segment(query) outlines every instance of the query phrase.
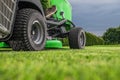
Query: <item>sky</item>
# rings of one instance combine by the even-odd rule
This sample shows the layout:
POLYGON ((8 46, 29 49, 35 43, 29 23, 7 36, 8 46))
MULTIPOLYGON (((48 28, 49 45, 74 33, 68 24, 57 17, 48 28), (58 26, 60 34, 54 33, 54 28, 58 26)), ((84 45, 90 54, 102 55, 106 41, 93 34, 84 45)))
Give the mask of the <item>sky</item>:
POLYGON ((99 36, 103 35, 103 34, 106 30, 107 29, 110 27, 116 27, 120 25, 120 0, 69 0, 72 6, 73 16, 73 21, 76 25, 85 28, 83 29, 89 32, 93 33, 99 36))

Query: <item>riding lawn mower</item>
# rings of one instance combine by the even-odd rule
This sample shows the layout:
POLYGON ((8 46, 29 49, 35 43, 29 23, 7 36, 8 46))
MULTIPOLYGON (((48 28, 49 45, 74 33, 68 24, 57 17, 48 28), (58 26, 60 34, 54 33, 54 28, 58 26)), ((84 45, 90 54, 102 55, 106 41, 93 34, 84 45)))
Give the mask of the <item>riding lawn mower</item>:
POLYGON ((0 47, 11 47, 13 50, 18 51, 22 50, 25 51, 36 51, 41 50, 45 48, 62 48, 62 42, 57 39, 59 39, 68 38, 69 42, 69 45, 71 49, 82 49, 85 47, 86 39, 85 33, 83 29, 80 27, 78 26, 77 28, 75 25, 72 21, 72 7, 68 0, 51 0, 50 3, 51 5, 55 5, 57 7, 57 11, 52 17, 48 18, 45 17, 45 13, 41 4, 40 0, 0 0, 0 38, 1 44, 0 42, 0 47))

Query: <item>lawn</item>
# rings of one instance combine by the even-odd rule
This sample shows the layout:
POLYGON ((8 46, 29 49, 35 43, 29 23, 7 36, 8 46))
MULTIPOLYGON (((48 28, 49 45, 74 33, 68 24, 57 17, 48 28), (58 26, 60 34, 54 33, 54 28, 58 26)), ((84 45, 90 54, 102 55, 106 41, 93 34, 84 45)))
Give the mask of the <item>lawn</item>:
POLYGON ((71 50, 68 48, 59 49, 53 50, 48 50, 32 52, 19 52, 11 51, 11 49, 0 49, 0 80, 119 80, 120 78, 120 46, 118 45, 115 46, 98 46, 86 47, 85 49, 81 50, 71 50))

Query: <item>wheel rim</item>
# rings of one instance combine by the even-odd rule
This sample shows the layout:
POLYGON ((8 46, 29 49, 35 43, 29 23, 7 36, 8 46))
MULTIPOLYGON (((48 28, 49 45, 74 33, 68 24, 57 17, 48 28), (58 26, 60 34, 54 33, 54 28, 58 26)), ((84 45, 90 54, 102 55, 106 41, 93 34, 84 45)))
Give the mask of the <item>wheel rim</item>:
POLYGON ((81 46, 85 46, 85 36, 83 32, 81 32, 80 37, 80 44, 81 46))
POLYGON ((31 34, 32 41, 36 44, 40 44, 42 41, 44 37, 43 33, 43 29, 39 21, 37 20, 35 20, 32 25, 31 34))

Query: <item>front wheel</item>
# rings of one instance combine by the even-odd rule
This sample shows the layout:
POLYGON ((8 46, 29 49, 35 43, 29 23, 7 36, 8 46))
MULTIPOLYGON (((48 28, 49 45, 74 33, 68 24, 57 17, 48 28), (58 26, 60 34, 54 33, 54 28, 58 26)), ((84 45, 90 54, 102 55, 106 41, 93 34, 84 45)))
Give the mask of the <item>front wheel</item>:
POLYGON ((83 49, 85 46, 86 42, 86 38, 84 30, 81 28, 76 28, 72 29, 69 33, 69 37, 68 35, 69 41, 69 45, 71 49, 83 49))

